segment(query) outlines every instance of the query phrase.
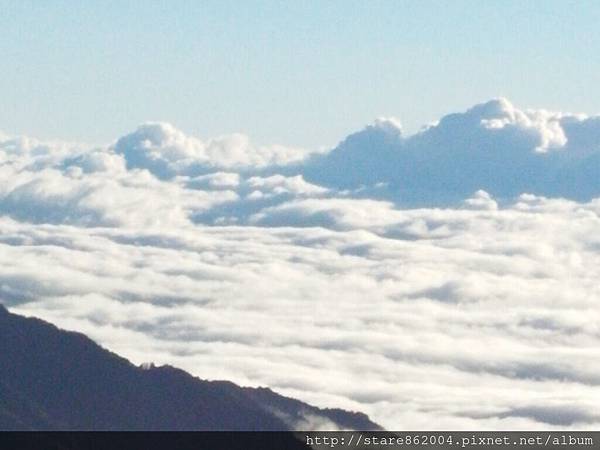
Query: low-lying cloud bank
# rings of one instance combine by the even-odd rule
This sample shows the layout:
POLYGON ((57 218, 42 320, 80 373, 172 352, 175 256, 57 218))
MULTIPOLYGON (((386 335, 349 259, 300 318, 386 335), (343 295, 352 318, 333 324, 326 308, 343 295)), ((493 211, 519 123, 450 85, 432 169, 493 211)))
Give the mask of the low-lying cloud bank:
POLYGON ((493 100, 462 113, 449 115, 415 135, 404 137, 396 120, 381 120, 346 139, 333 151, 316 153, 280 146, 258 146, 239 135, 204 141, 187 136, 168 124, 147 124, 103 149, 0 136, 0 300, 17 312, 36 315, 68 328, 77 329, 136 362, 171 363, 207 378, 227 378, 242 384, 263 385, 316 404, 362 410, 387 428, 597 428, 600 381, 598 308, 600 296, 600 168, 600 118, 538 111, 520 111, 505 100, 493 100))

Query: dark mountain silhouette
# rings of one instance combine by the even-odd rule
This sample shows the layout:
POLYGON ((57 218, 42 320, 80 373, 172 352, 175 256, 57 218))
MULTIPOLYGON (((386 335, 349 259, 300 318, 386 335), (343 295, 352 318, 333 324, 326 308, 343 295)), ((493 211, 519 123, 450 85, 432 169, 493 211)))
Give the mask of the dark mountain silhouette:
POLYGON ((104 349, 82 334, 62 330, 41 320, 14 315, 0 305, 0 430, 285 430, 304 428, 314 423, 330 424, 325 426, 349 429, 373 430, 380 428, 363 414, 334 409, 320 409, 296 400, 281 396, 268 389, 243 388, 230 382, 200 380, 181 370, 168 366, 137 367, 125 359, 104 349))

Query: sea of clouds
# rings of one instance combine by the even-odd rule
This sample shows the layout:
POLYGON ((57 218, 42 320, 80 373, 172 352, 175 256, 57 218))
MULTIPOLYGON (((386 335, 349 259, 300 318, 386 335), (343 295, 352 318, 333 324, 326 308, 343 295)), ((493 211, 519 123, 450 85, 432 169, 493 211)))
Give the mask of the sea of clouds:
POLYGON ((414 135, 404 136, 396 119, 382 119, 343 140, 334 150, 313 152, 290 147, 255 145, 243 134, 202 141, 163 123, 147 123, 110 145, 97 148, 0 134, 0 300, 14 312, 40 317, 66 328, 80 331, 135 362, 171 363, 205 379, 228 379, 244 385, 262 385, 317 405, 360 410, 388 429, 436 429, 599 428, 600 417, 600 117, 520 110, 502 98, 442 118, 414 135))

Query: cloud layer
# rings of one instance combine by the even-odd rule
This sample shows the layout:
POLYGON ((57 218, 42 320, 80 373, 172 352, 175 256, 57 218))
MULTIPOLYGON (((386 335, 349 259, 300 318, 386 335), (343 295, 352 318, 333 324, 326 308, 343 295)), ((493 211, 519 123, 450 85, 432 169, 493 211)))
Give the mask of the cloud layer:
POLYGON ((0 135, 0 299, 16 312, 39 316, 67 328, 77 329, 132 360, 174 364, 205 378, 224 378, 247 385, 265 385, 315 404, 361 410, 389 429, 597 428, 600 385, 598 303, 600 296, 600 206, 599 171, 600 119, 541 111, 520 111, 505 100, 495 100, 443 118, 414 136, 404 137, 396 120, 380 119, 324 155, 280 146, 261 147, 238 135, 202 142, 166 124, 146 124, 106 148, 87 148, 0 135))

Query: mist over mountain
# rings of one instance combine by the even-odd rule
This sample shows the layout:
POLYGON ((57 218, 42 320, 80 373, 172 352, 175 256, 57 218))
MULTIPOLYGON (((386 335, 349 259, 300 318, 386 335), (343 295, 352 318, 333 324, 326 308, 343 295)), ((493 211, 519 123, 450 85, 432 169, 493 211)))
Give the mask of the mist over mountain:
POLYGON ((11 314, 0 304, 0 430, 170 430, 250 430, 343 429, 380 429, 363 414, 333 409, 326 410, 313 407, 299 401, 281 396, 268 389, 243 388, 227 381, 206 381, 194 377, 181 370, 168 366, 147 365, 139 367, 99 346, 82 334, 63 331, 45 322, 11 314))
MULTIPOLYGON (((87 336, 138 365, 148 361, 182 368, 195 376, 229 380, 241 386, 265 386, 313 405, 365 412, 388 429, 506 429, 599 428, 597 405, 600 400, 598 310, 600 267, 600 117, 518 108, 505 99, 495 99, 446 116, 411 135, 404 134, 397 119, 381 119, 346 138, 333 149, 313 151, 280 145, 261 145, 240 134, 200 140, 166 123, 147 123, 107 145, 95 147, 0 134, 0 299, 15 313, 38 317, 87 336)), ((135 370, 145 380, 166 372, 163 368, 144 374, 135 370)), ((259 404, 262 391, 252 391, 259 404)))

